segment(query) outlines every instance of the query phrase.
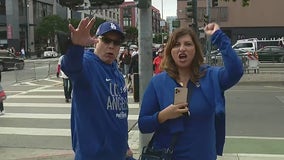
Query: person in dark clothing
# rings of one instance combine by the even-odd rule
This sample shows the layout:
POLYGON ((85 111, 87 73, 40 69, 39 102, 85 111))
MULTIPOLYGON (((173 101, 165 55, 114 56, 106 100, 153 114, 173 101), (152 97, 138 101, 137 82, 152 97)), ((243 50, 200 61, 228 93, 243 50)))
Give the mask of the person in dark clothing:
POLYGON ((129 68, 128 74, 132 74, 131 75, 135 73, 138 73, 139 72, 138 63, 139 63, 138 58, 138 54, 135 54, 135 55, 131 57, 129 68))
MULTIPOLYGON (((128 75, 128 83, 127 88, 130 93, 137 91, 134 87, 135 83, 136 81, 137 83, 137 79, 133 79, 138 77, 133 75, 139 73, 139 64, 138 53, 137 53, 135 54, 131 57, 129 68, 128 75)), ((138 96, 138 92, 137 93, 136 95, 134 92, 134 101, 137 102, 138 102, 138 99, 136 99, 140 96, 138 96)), ((137 86, 140 84, 136 83, 136 86, 135 86, 138 90, 139 87, 137 86)))

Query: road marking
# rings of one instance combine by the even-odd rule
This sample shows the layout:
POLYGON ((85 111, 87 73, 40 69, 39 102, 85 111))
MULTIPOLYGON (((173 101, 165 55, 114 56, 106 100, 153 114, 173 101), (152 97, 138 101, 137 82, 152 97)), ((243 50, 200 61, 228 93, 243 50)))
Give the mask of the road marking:
POLYGON ((70 129, 61 129, 43 128, 27 128, 9 127, 0 127, 0 134, 4 134, 19 135, 25 135, 42 136, 70 136, 71 134, 71 133, 70 129))
POLYGON ((276 93, 283 93, 283 90, 279 91, 271 90, 260 90, 258 89, 254 90, 240 89, 229 89, 228 92, 256 92, 269 93, 269 92, 276 93))
POLYGON ((284 155, 276 154, 256 154, 240 153, 224 153, 223 157, 229 157, 227 156, 232 157, 237 157, 235 158, 240 157, 254 157, 255 160, 256 157, 267 158, 284 158, 284 155))
MULTIPOLYGON (((7 98, 8 99, 22 98, 29 99, 63 99, 61 98, 65 99, 64 95, 63 94, 61 95, 23 95, 25 94, 33 92, 37 92, 34 90, 32 91, 25 91, 21 93, 14 95, 8 95, 7 98)), ((132 96, 128 96, 129 99, 134 97, 132 96)))
POLYGON ((38 108, 43 107, 58 108, 70 108, 71 106, 71 104, 69 103, 5 103, 5 108, 6 106, 9 107, 40 107, 38 108))
MULTIPOLYGON (((15 118, 32 119, 54 119, 69 120, 71 116, 69 115, 71 114, 49 114, 33 113, 7 113, 3 116, 1 116, 1 120, 3 118, 7 119, 5 118, 15 118)), ((138 120, 138 115, 128 115, 128 120, 138 120)))
POLYGON ((247 136, 226 136, 226 138, 231 139, 249 139, 264 140, 284 140, 284 137, 261 137, 247 136))
MULTIPOLYGON (((69 108, 71 107, 71 103, 11 103, 7 102, 6 101, 5 106, 10 107, 36 107, 40 108, 41 107, 58 108, 69 108)), ((128 104, 129 109, 137 109, 139 108, 139 104, 128 104)))
POLYGON ((280 102, 284 103, 284 96, 276 96, 276 97, 280 102))

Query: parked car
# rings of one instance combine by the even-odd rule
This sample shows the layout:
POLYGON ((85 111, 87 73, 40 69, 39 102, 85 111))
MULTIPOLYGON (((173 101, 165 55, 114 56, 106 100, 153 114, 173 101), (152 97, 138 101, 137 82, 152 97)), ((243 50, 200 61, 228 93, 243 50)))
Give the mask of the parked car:
POLYGON ((1 72, 5 70, 12 69, 17 69, 22 70, 24 67, 24 59, 16 56, 16 55, 12 53, 5 49, 1 49, 0 52, 0 70, 1 72))
POLYGON ((284 61, 284 48, 280 46, 266 46, 256 51, 257 52, 259 61, 264 61, 279 62, 283 63, 284 61))
MULTIPOLYGON (((220 50, 215 50, 211 52, 211 62, 216 65, 220 65, 223 64, 222 56, 220 52, 218 51, 220 50)), ((245 57, 246 55, 247 57, 248 51, 240 49, 234 49, 237 54, 240 58, 242 61, 245 57)))
POLYGON ((43 53, 43 58, 49 58, 54 57, 58 57, 59 54, 56 52, 54 47, 47 47, 45 51, 43 53))

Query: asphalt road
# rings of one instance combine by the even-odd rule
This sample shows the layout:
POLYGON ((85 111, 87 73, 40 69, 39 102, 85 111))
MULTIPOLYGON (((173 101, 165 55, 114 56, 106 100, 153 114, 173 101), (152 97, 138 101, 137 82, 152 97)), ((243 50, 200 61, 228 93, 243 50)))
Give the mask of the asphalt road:
MULTIPOLYGON (((6 84, 4 87, 9 97, 4 104, 7 114, 0 117, 0 152, 8 148, 33 148, 70 150, 71 148, 69 123, 70 105, 64 102, 63 91, 61 79, 48 79, 18 84, 6 84)), ((225 149, 225 153, 252 153, 275 154, 284 154, 284 128, 283 124, 284 120, 284 86, 277 84, 262 85, 254 84, 248 85, 237 85, 226 92, 227 116, 227 135, 225 149)), ((138 104, 134 102, 130 94, 129 100, 131 104, 129 126, 135 123, 139 111, 138 104)), ((134 131, 138 133, 137 127, 134 127, 134 131)), ((14 155, 5 155, 9 157, 14 155)))
POLYGON ((234 153, 265 153, 284 154, 284 124, 283 126, 284 118, 284 86, 278 85, 262 85, 238 85, 229 90, 226 94, 227 124, 226 123, 227 131, 227 142, 225 148, 225 152, 234 153))

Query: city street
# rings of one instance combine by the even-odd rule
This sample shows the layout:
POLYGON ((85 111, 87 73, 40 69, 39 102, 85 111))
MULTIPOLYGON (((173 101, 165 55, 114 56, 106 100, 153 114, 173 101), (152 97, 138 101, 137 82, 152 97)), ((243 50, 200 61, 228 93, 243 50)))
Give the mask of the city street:
MULTIPOLYGON (((20 83, 13 83, 4 87, 8 95, 8 99, 4 103, 6 114, 0 117, 0 146, 1 160, 24 159, 24 158, 35 159, 44 159, 50 155, 56 155, 57 159, 72 159, 73 155, 71 150, 70 127, 69 116, 70 118, 70 103, 65 103, 63 93, 62 82, 60 78, 48 78, 46 79, 20 83), (9 153, 6 149, 15 149, 15 152, 9 153), (43 150, 39 153, 35 151, 39 149, 43 150), (33 154, 26 154, 29 150, 33 154)), ((283 85, 244 85, 240 84, 226 92, 227 102, 227 138, 225 148, 225 154, 233 154, 237 153, 248 154, 284 154, 284 128, 282 123, 284 122, 284 89, 283 85)), ((129 134, 129 144, 135 153, 136 159, 139 152, 139 132, 136 125, 129 134)), ((129 128, 135 123, 138 117, 139 107, 139 103, 134 103, 131 93, 128 98, 130 103, 129 128)))

